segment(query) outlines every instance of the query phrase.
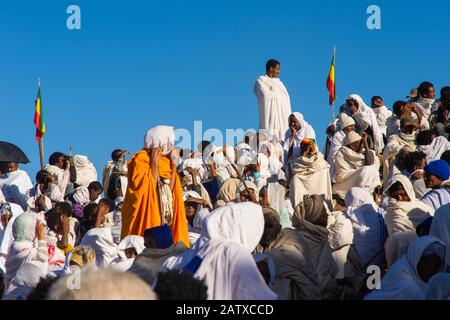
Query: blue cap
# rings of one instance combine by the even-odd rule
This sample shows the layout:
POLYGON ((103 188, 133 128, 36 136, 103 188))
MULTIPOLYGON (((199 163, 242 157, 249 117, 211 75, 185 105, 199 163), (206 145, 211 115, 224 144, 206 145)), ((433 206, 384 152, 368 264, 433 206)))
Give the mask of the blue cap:
POLYGON ((436 160, 431 162, 423 169, 427 172, 437 177, 442 180, 448 180, 450 176, 450 168, 447 162, 443 160, 436 160))

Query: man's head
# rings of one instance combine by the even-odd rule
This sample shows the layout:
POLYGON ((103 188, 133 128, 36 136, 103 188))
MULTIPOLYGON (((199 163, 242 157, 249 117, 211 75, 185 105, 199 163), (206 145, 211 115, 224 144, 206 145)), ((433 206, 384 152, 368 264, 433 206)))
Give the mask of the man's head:
POLYGON ((124 151, 120 149, 115 149, 111 154, 111 159, 116 162, 119 161, 123 160, 124 158, 124 151))
POLYGON ((418 90, 419 95, 423 98, 431 99, 435 99, 435 90, 434 86, 431 82, 425 81, 419 85, 418 90))
POLYGON ((0 163, 1 167, 2 174, 10 173, 14 172, 18 170, 18 163, 12 162, 3 162, 1 164, 0 163))
POLYGON ((36 177, 36 182, 39 184, 43 185, 44 187, 48 187, 48 186, 54 179, 54 178, 48 171, 44 170, 41 170, 37 172, 36 177))
POLYGON ((419 129, 419 125, 417 120, 415 118, 407 116, 401 119, 400 126, 401 132, 405 134, 412 134, 419 129))
POLYGON ((238 187, 239 196, 240 198, 240 202, 253 202, 253 199, 259 200, 258 197, 259 194, 258 189, 254 183, 250 181, 246 181, 247 190, 245 187, 243 183, 241 183, 238 187), (251 194, 248 193, 250 192, 251 194))
POLYGON ((85 219, 89 222, 92 227, 95 225, 96 217, 97 219, 98 205, 95 203, 90 203, 83 207, 83 215, 85 219))
POLYGON ((268 207, 269 205, 268 189, 267 186, 263 186, 265 187, 262 187, 259 193, 259 204, 262 206, 268 207))
POLYGON ((108 213, 114 211, 115 207, 115 202, 113 200, 106 198, 102 198, 104 199, 100 199, 98 204, 100 205, 98 206, 104 206, 106 208, 106 212, 108 213))
POLYGON ((91 203, 93 201, 94 201, 100 196, 103 191, 103 188, 99 181, 93 181, 95 182, 91 182, 88 186, 88 189, 91 203))
POLYGON ((267 61, 266 66, 266 73, 269 77, 274 78, 278 78, 280 71, 280 62, 274 59, 271 59, 267 61))
POLYGON ((268 248, 271 243, 275 240, 282 227, 280 221, 279 215, 274 209, 267 207, 263 208, 264 218, 265 223, 264 230, 260 243, 264 248, 268 248))
POLYGON ((355 152, 360 153, 362 150, 363 146, 362 141, 362 137, 357 133, 353 131, 352 131, 348 133, 344 139, 343 144, 355 152))
POLYGON ((373 96, 371 99, 371 107, 374 108, 379 108, 383 106, 384 104, 383 100, 381 96, 373 96))
POLYGON ((57 202, 54 207, 55 210, 60 213, 68 217, 71 217, 73 212, 72 211, 72 207, 70 203, 68 202, 57 202))
POLYGON ((406 148, 402 148, 396 157, 396 164, 398 168, 402 171, 406 169, 407 162, 410 154, 412 152, 409 148, 405 147, 406 148))
POLYGON ((450 175, 450 170, 449 166, 446 161, 440 160, 436 160, 429 163, 424 169, 425 173, 424 178, 426 187, 429 188, 435 189, 440 187, 444 181, 448 180, 450 175))
POLYGON ((393 108, 393 113, 399 118, 401 116, 403 109, 406 104, 406 102, 401 100, 397 100, 393 105, 392 110, 393 108))
POLYGON ((46 215, 46 220, 48 228, 53 231, 59 234, 63 234, 63 224, 65 219, 68 219, 68 217, 59 212, 53 208, 48 211, 46 215))
POLYGON ((64 169, 66 165, 66 157, 63 153, 59 152, 55 152, 51 154, 49 158, 49 164, 52 165, 56 166, 62 169, 64 169))
POLYGON ((355 120, 352 117, 348 116, 344 113, 343 115, 342 113, 342 121, 341 126, 343 131, 347 134, 350 132, 355 130, 356 126, 355 120))
POLYGON ((398 181, 393 184, 392 184, 388 190, 388 193, 390 197, 402 202, 410 202, 411 200, 406 191, 402 183, 398 181))
POLYGON ((441 108, 447 110, 449 110, 450 108, 450 86, 445 86, 447 87, 443 87, 440 92, 441 108))
POLYGON ((426 154, 422 152, 411 152, 407 158, 406 161, 406 168, 410 174, 418 170, 422 169, 427 165, 426 154))
POLYGON ((423 130, 417 134, 416 141, 417 145, 429 145, 432 143, 433 139, 433 134, 431 130, 423 130))

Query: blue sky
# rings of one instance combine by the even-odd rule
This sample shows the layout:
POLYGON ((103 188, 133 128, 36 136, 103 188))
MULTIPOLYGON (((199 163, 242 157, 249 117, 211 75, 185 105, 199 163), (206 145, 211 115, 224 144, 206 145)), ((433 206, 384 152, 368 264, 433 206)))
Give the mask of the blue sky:
POLYGON ((41 77, 41 89, 47 128, 45 139, 46 159, 52 151, 68 152, 71 144, 75 154, 87 154, 95 164, 99 172, 114 148, 126 148, 134 152, 141 148, 143 136, 148 128, 160 124, 192 129, 194 120, 203 120, 203 128, 255 128, 258 123, 257 104, 252 89, 256 77, 263 73, 266 60, 273 57, 281 61, 281 78, 290 93, 293 110, 302 112, 308 122, 314 126, 321 148, 325 137, 323 133, 331 116, 325 84, 334 44, 337 46, 336 70, 338 105, 351 93, 358 93, 368 102, 372 95, 382 95, 389 108, 395 100, 403 99, 410 89, 425 79, 432 81, 438 89, 449 84, 450 44, 448 36, 450 29, 450 1, 268 1, 264 0, 166 1, 97 1, 93 0, 15 1, 0 0, 0 106, 1 114, 0 139, 18 144, 29 156, 31 164, 22 167, 34 178, 39 162, 33 119, 38 77, 41 77), (81 30, 68 30, 66 26, 66 9, 71 3, 81 7, 81 30), (369 30, 366 26, 366 9, 372 3, 381 7, 381 30, 369 30))

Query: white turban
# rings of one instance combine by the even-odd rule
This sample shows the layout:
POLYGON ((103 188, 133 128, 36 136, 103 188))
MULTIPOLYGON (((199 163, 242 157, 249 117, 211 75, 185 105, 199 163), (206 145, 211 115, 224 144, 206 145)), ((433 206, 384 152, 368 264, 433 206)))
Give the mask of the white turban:
POLYGON ((344 143, 345 147, 346 146, 354 142, 361 140, 362 138, 359 134, 353 131, 351 132, 349 132, 344 139, 343 143, 344 143))
POLYGON ((174 128, 170 126, 156 126, 156 127, 149 129, 144 138, 144 147, 149 149, 154 148, 161 147, 163 155, 168 155, 172 150, 174 146, 175 142, 175 137, 174 128))

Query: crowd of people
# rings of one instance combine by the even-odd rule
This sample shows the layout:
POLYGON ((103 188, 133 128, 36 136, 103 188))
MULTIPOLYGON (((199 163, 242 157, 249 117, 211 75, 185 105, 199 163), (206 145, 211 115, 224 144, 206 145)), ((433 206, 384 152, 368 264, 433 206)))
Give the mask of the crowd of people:
POLYGON ((86 156, 78 155, 72 157, 59 152, 51 154, 47 165, 35 175, 35 185, 17 163, 0 163, 0 270, 2 299, 249 299, 258 300, 293 299, 450 299, 449 249, 450 243, 450 86, 440 89, 440 99, 435 99, 435 87, 429 82, 423 82, 406 97, 394 103, 390 111, 380 96, 372 96, 369 107, 357 93, 349 95, 326 131, 326 143, 322 152, 318 149, 314 127, 297 111, 284 120, 288 127, 283 137, 263 130, 245 135, 245 139, 236 145, 217 146, 209 141, 202 141, 194 151, 175 147, 174 127, 158 126, 146 132, 143 148, 133 155, 128 150, 116 149, 104 167, 100 183, 95 167, 86 156), (380 282, 372 288, 367 285, 372 274, 367 272, 368 266, 380 268, 380 282))

